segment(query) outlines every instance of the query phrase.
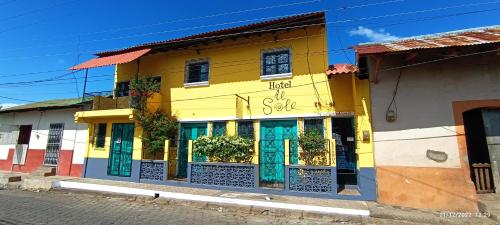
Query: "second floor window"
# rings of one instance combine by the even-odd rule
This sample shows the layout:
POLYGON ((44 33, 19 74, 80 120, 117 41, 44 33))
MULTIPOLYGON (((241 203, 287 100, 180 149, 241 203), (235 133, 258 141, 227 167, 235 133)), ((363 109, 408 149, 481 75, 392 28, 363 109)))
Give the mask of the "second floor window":
POLYGON ((116 85, 116 89, 115 96, 118 97, 129 96, 129 89, 130 81, 124 81, 122 82, 117 82, 116 85))
POLYGON ((193 83, 208 82, 209 76, 209 62, 207 61, 198 61, 196 62, 191 62, 187 64, 186 69, 187 69, 185 83, 193 83))
POLYGON ((262 55, 262 76, 265 76, 281 74, 287 74, 291 73, 290 56, 290 50, 276 50, 278 51, 274 51, 264 52, 262 55))

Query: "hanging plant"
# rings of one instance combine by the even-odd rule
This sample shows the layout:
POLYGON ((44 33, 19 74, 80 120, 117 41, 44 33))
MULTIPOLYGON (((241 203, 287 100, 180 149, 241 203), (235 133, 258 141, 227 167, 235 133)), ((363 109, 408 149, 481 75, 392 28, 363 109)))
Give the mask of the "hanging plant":
POLYGON ((138 110, 145 111, 147 106, 147 99, 151 97, 154 93, 158 93, 160 90, 160 83, 150 78, 138 77, 131 81, 130 85, 131 107, 138 110))
POLYGON ((144 150, 156 159, 159 158, 163 158, 160 153, 164 153, 164 143, 166 139, 175 140, 177 135, 178 127, 178 122, 176 118, 168 115, 160 110, 153 112, 149 112, 147 109, 147 100, 155 93, 160 92, 160 83, 148 78, 139 77, 132 81, 130 85, 131 107, 135 109, 134 116, 139 124, 143 129, 142 141, 144 150))

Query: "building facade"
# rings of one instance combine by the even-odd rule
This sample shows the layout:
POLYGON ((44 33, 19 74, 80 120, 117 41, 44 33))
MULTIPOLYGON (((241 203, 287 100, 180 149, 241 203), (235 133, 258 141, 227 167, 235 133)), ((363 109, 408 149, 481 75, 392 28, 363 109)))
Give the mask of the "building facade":
POLYGON ((499 156, 498 143, 500 92, 500 58, 498 49, 500 45, 499 27, 488 27, 447 33, 415 37, 384 43, 372 43, 356 46, 360 70, 363 76, 369 76, 371 96, 378 194, 378 202, 407 207, 457 211, 477 211, 477 194, 499 192, 499 181, 497 161, 499 156))
POLYGON ((50 169, 55 169, 55 174, 65 176, 81 176, 83 167, 83 158, 86 145, 87 131, 87 124, 76 124, 74 120, 74 114, 79 111, 85 108, 85 104, 81 103, 80 99, 64 99, 62 100, 53 100, 23 105, 5 109, 0 111, 0 170, 30 173, 44 167, 50 169))
POLYGON ((103 97, 94 92, 94 110, 77 112, 76 121, 89 125, 89 142, 85 156, 84 176, 93 178, 182 185, 192 185, 213 188, 245 188, 250 191, 266 191, 261 187, 270 187, 273 193, 313 195, 338 198, 375 200, 375 176, 369 112, 371 105, 367 80, 361 80, 355 77, 355 67, 333 66, 328 70, 328 53, 324 12, 295 16, 155 43, 141 45, 125 49, 97 54, 99 56, 72 69, 84 69, 115 64, 115 84, 113 97, 103 97), (129 83, 138 76, 147 77, 161 83, 161 91, 148 101, 149 107, 160 110, 177 118, 180 124, 178 140, 167 140, 163 160, 145 160, 141 141, 142 129, 134 119, 134 110, 128 106, 129 83), (199 137, 213 135, 242 136, 254 141, 254 154, 250 164, 197 162, 192 158, 191 143, 199 137), (328 156, 328 164, 323 166, 305 165, 301 158, 298 136, 309 127, 315 127, 322 131, 326 143, 325 152, 328 156), (318 182, 307 184, 304 176, 316 177, 318 182), (239 181, 229 185, 228 180, 239 181))

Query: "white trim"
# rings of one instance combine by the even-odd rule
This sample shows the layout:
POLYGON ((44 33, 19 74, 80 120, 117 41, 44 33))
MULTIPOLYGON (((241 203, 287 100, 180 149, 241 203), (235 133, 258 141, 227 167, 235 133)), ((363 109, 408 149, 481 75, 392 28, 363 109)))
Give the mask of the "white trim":
POLYGON ((260 67, 261 67, 260 72, 261 81, 262 80, 267 80, 274 79, 287 78, 291 77, 293 73, 292 62, 292 48, 290 47, 281 47, 277 48, 273 48, 261 50, 260 67), (280 74, 276 74, 264 75, 264 69, 265 71, 264 64, 264 54, 269 53, 277 52, 280 51, 288 51, 289 55, 289 66, 290 72, 288 73, 280 74), (268 77, 268 79, 263 79, 263 77, 268 77), (286 76, 284 75, 289 75, 290 76, 286 76))
POLYGON ((184 87, 189 87, 204 86, 208 86, 208 83, 210 79, 211 65, 210 66, 211 63, 209 58, 199 58, 197 59, 191 59, 186 61, 185 64, 184 84, 184 87), (205 61, 208 65, 208 68, 207 81, 206 81, 187 83, 189 76, 189 66, 192 64, 201 63, 205 63, 205 61))
POLYGON ((252 200, 220 197, 199 195, 182 193, 159 191, 125 187, 74 182, 68 181, 59 181, 53 183, 52 187, 86 190, 93 191, 117 193, 123 194, 138 195, 153 196, 158 193, 160 198, 164 198, 184 200, 190 201, 219 203, 228 204, 248 206, 254 206, 272 208, 316 212, 328 214, 338 214, 362 216, 370 216, 370 210, 343 208, 329 207, 312 205, 308 205, 284 203, 252 200))
POLYGON ((271 116, 269 115, 255 116, 233 117, 214 117, 200 118, 196 118, 178 119, 178 121, 183 122, 198 122, 215 121, 238 120, 243 120, 266 119, 277 119, 296 118, 305 117, 303 118, 310 117, 325 117, 329 116, 336 117, 350 117, 354 116, 354 112, 323 112, 321 113, 298 114, 282 115, 271 116))
POLYGON ((185 83, 184 82, 184 86, 185 88, 194 87, 209 86, 209 82, 207 81, 201 81, 201 82, 185 83))
POLYGON ((262 80, 266 80, 264 81, 278 79, 290 78, 292 77, 292 73, 285 73, 281 74, 265 75, 261 75, 260 78, 262 80))

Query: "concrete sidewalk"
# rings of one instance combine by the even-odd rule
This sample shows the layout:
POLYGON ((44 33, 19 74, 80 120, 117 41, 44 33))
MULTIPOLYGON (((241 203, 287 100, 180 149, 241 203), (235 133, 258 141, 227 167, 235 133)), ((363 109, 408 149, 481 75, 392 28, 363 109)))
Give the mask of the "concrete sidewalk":
POLYGON ((167 200, 196 202, 194 203, 204 205, 237 206, 244 210, 267 210, 271 209, 281 211, 286 210, 288 214, 293 214, 299 217, 309 213, 321 215, 334 215, 357 216, 369 216, 369 211, 368 204, 363 201, 352 201, 328 199, 308 198, 289 196, 279 196, 263 194, 206 189, 138 183, 90 179, 78 179, 62 180, 54 183, 54 188, 114 193, 115 194, 136 195, 147 196, 167 200))
POLYGON ((373 202, 327 199, 253 193, 186 187, 104 180, 56 176, 51 177, 38 178, 38 182, 30 182, 17 186, 29 190, 47 190, 48 184, 52 190, 59 190, 75 192, 82 192, 101 195, 121 196, 131 200, 138 200, 165 204, 194 206, 198 208, 222 211, 237 211, 252 214, 280 216, 294 218, 311 218, 324 217, 333 218, 338 221, 347 221, 360 220, 364 217, 372 217, 385 219, 402 220, 428 224, 497 224, 488 218, 471 217, 467 218, 450 218, 442 217, 440 212, 394 207, 383 205, 373 202))

